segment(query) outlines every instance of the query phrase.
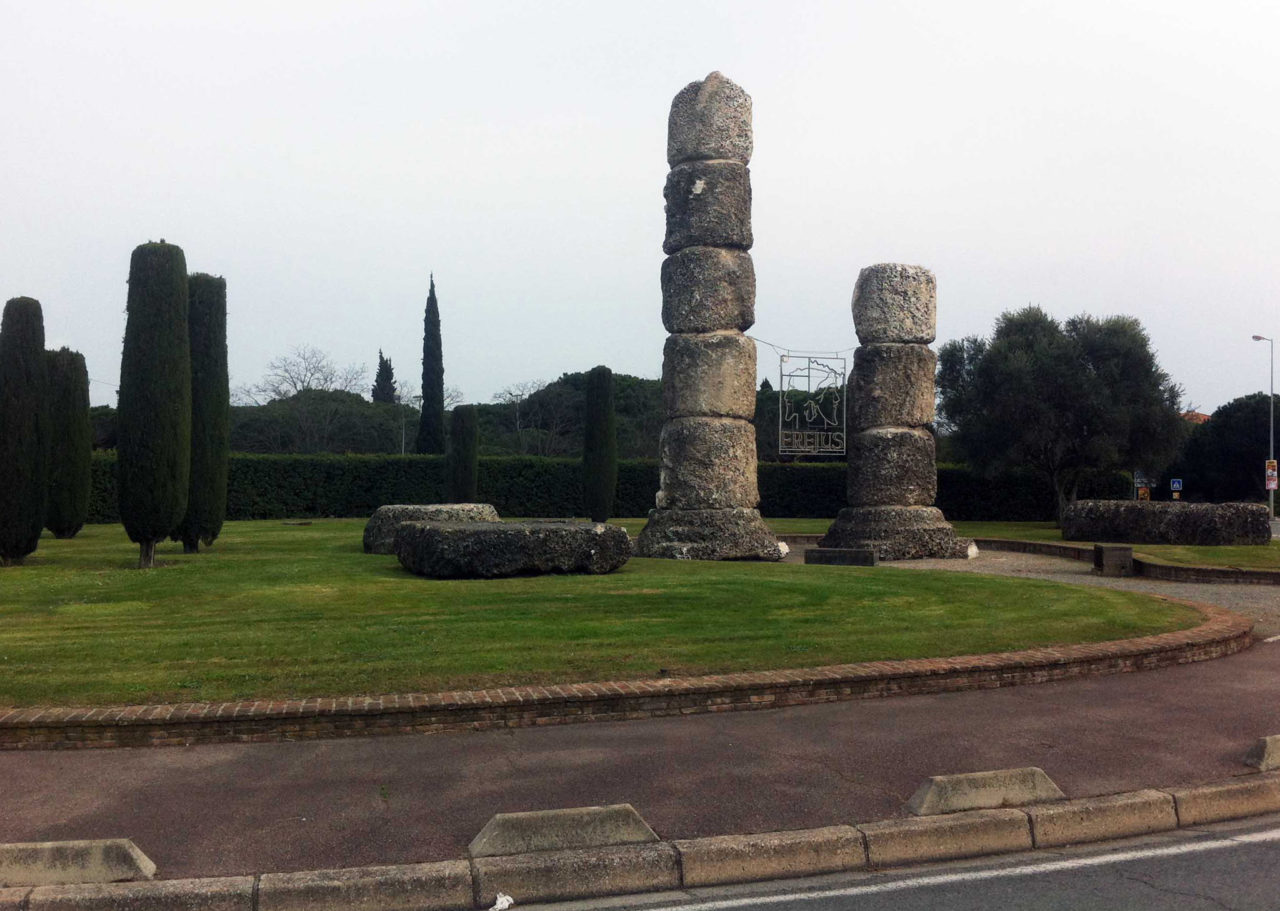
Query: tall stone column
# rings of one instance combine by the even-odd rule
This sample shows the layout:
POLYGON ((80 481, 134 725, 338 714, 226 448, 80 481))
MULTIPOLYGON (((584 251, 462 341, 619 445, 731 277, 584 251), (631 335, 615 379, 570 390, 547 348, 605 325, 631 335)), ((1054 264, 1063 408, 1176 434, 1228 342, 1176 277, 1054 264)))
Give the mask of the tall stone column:
POLYGON ((851 304, 859 343, 848 385, 848 508, 842 509, 819 546, 830 548, 873 547, 881 560, 968 556, 972 541, 958 539, 940 510, 934 507, 937 485, 935 442, 926 426, 934 417, 936 356, 929 346, 936 334, 936 283, 933 273, 919 266, 880 264, 861 270, 851 304))
POLYGON ((691 83, 674 98, 669 119, 667 158, 671 167, 664 190, 667 227, 663 249, 668 255, 661 269, 663 323, 670 334, 664 347, 663 394, 666 420, 660 440, 660 492, 635 548, 638 556, 703 559, 780 559, 784 551, 759 515, 754 424, 756 365, 755 344, 742 333, 754 323, 755 276, 749 250, 752 244, 750 175, 747 166, 752 150, 751 99, 740 87, 715 71, 703 81, 691 83))

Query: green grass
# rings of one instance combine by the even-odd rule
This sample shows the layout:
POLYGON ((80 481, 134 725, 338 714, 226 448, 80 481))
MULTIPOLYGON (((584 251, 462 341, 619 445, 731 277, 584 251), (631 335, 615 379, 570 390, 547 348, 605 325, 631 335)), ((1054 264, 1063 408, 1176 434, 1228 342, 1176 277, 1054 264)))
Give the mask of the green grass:
POLYGON ((393 557, 362 554, 360 520, 328 520, 300 526, 273 521, 228 523, 216 546, 198 555, 182 555, 179 545, 161 545, 155 571, 136 570, 137 551, 118 526, 89 526, 73 541, 44 540, 25 566, 0 570, 0 705, 224 700, 437 690, 508 684, 607 679, 803 666, 894 658, 954 655, 1144 635, 1196 624, 1195 612, 1145 596, 1109 590, 961 574, 797 565, 635 560, 609 576, 556 576, 486 581, 432 581, 407 574, 393 557))

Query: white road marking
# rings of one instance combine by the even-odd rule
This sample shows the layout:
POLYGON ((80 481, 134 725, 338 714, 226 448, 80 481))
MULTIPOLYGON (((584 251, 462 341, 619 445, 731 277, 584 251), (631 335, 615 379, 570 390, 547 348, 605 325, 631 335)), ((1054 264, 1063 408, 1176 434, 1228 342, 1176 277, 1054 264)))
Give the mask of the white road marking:
POLYGON ((1154 848, 1124 851, 1089 857, 1065 859, 1014 867, 933 875, 858 886, 805 893, 723 900, 664 907, 666 911, 719 911, 750 906, 860 896, 1013 877, 1028 876, 1124 863, 1132 861, 1184 855, 1236 847, 1241 845, 1280 841, 1280 828, 1233 837, 1154 848))

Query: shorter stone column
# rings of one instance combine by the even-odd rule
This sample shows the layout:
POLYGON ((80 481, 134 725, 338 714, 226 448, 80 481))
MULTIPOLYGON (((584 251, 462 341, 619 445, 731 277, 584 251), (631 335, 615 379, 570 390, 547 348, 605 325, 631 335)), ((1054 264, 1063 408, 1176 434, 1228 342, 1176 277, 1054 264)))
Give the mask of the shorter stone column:
POLYGON ((958 538, 940 510, 934 507, 937 485, 935 442, 926 425, 933 420, 936 356, 928 346, 935 339, 936 285, 932 272, 917 266, 882 264, 863 269, 856 284, 852 306, 859 343, 848 385, 848 508, 842 509, 819 545, 824 548, 872 547, 882 561, 930 557, 966 557, 973 542, 958 538))

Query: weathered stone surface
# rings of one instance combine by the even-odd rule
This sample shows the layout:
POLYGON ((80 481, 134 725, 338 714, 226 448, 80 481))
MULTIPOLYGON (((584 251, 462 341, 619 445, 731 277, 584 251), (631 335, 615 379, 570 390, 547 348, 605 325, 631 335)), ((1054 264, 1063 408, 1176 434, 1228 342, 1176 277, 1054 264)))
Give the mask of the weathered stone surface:
POLYGON ((1273 773, 1262 773, 1193 787, 1165 789, 1174 797, 1179 826, 1186 827, 1256 815, 1280 812, 1280 775, 1273 773))
POLYGON ((1158 790, 1146 790, 1031 806, 1026 809, 1031 825, 1036 848, 1044 848, 1141 835, 1175 829, 1178 824, 1173 797, 1158 790))
POLYGON ((881 506, 877 507, 851 507, 842 509, 818 545, 824 548, 850 548, 873 547, 881 560, 888 561, 930 557, 949 558, 964 558, 977 554, 970 539, 958 538, 939 510, 929 506, 881 506))
POLYGON ((934 815, 971 810, 1020 806, 1054 800, 1062 800, 1066 796, 1042 769, 1035 767, 1017 768, 934 776, 926 780, 907 803, 908 811, 919 816, 934 815))
POLYGON ((27 911, 159 911, 251 911, 257 906, 254 901, 255 881, 253 876, 238 876, 194 879, 102 884, 62 885, 38 887, 32 890, 26 905, 27 911))
POLYGON ((870 266, 861 270, 855 288, 852 305, 855 328, 862 345, 888 342, 930 344, 936 337, 936 283, 933 273, 923 267, 888 263, 870 266))
POLYGON ((937 480, 934 439, 925 429, 895 427, 871 429, 848 436, 848 502, 852 506, 930 506, 936 498, 937 480))
POLYGON ((756 282, 753 264, 750 254, 742 250, 692 245, 664 259, 661 271, 661 283, 663 298, 662 320, 667 330, 673 333, 695 333, 728 330, 745 331, 753 325, 756 282))
POLYGON ((756 354, 755 343, 736 331, 700 334, 675 334, 668 337, 664 347, 662 386, 666 417, 733 417, 750 421, 754 415, 756 399, 756 354))
POLYGON ((1263 504, 1234 503, 1220 504, 1199 504, 1173 502, 1084 500, 1068 505, 1061 520, 1064 541, 1083 541, 1211 546, 1226 545, 1268 545, 1270 541, 1270 523, 1267 507, 1263 504))
POLYGON ((727 418, 682 418, 667 421, 662 431, 660 443, 660 485, 656 505, 661 509, 703 510, 710 509, 755 508, 759 502, 756 469, 755 432, 753 425, 746 421, 727 418))
POLYGON ((854 352, 854 365, 848 381, 848 421, 851 430, 856 431, 879 427, 921 427, 934 419, 936 356, 927 346, 918 344, 877 343, 860 347, 854 352))
POLYGON ((99 839, 50 842, 0 844, 0 886, 37 886, 63 884, 106 883, 151 879, 157 870, 155 865, 130 839, 99 839))
POLYGON ((755 508, 697 510, 657 509, 650 511, 647 524, 636 541, 635 554, 641 557, 711 560, 753 560, 778 561, 787 553, 787 546, 779 542, 755 508))
POLYGON ((481 908, 491 908, 499 891, 514 895, 521 905, 613 895, 672 890, 680 887, 679 865, 674 847, 666 842, 605 848, 538 852, 506 856, 477 858, 473 860, 475 891, 481 908))
POLYGON ((711 72, 705 80, 692 82, 676 95, 672 104, 668 124, 667 161, 671 165, 697 159, 732 159, 748 164, 752 153, 752 105, 750 96, 739 86, 718 72, 711 72))
POLYGON ((1032 844, 1029 826, 1025 812, 1014 809, 991 809, 936 816, 884 821, 859 826, 866 839, 869 861, 873 866, 882 867, 1016 851, 1031 850, 1032 844))
POLYGON ((796 878, 863 868, 867 862, 863 835, 858 829, 848 826, 833 826, 824 828, 756 834, 709 837, 673 842, 680 855, 684 887, 688 888, 772 879, 796 878))
POLYGON ((693 244, 749 249, 753 241, 751 227, 751 190, 749 172, 745 165, 730 161, 696 161, 676 166, 669 172, 664 190, 667 227, 663 250, 670 255, 693 244))
POLYGON ((1269 735, 1258 739, 1245 756, 1245 763, 1255 767, 1264 772, 1280 770, 1280 735, 1269 735))
POLYGON ((600 524, 550 521, 515 523, 461 523, 409 522, 400 524, 396 538, 396 554, 404 567, 414 573, 435 578, 487 578, 554 573, 604 574, 616 570, 629 559, 631 547, 627 532, 619 526, 600 524))
POLYGON ((469 522, 499 522, 500 518, 495 508, 489 504, 435 504, 413 505, 383 505, 375 511, 365 527, 363 539, 364 552, 376 554, 394 554, 395 533, 400 524, 407 521, 469 522))
POLYGON ((613 805, 569 808, 553 810, 495 814, 471 842, 467 853, 472 857, 501 856, 535 851, 562 850, 654 842, 659 838, 630 804, 613 805))
POLYGON ((473 896, 470 866, 464 859, 455 861, 393 866, 376 866, 328 870, 267 874, 261 876, 256 905, 257 911, 323 911, 328 908, 346 911, 450 911, 471 906, 473 896))

